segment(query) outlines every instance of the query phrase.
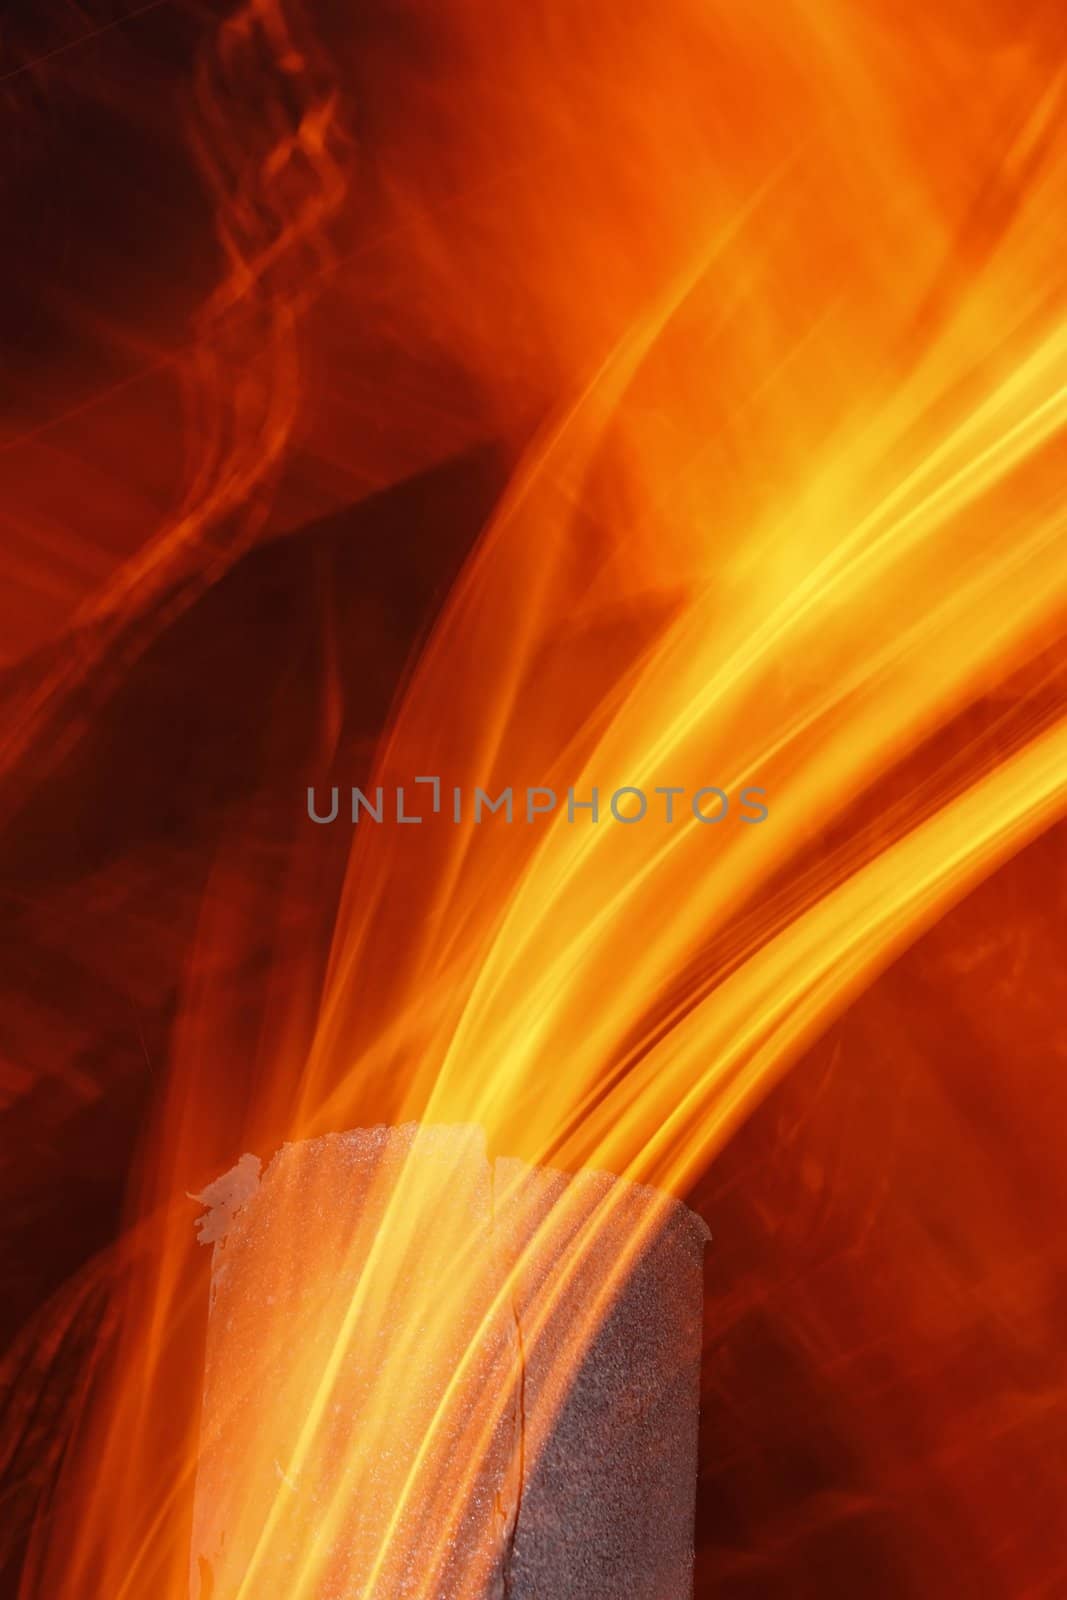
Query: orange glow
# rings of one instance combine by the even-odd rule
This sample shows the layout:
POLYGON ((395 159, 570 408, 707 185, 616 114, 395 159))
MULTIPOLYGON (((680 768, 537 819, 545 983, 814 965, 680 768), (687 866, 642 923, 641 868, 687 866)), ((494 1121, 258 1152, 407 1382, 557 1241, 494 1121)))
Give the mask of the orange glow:
MULTIPOLYGON (((68 632, 76 639, 17 701, 1 748, 8 775, 59 757, 158 636, 250 548, 493 436, 513 461, 507 488, 455 579, 391 709, 368 779, 339 734, 343 699, 328 597, 323 600, 317 783, 394 788, 437 774, 447 795, 540 786, 584 800, 626 787, 684 789, 677 818, 515 817, 349 825, 350 851, 323 983, 304 968, 285 914, 314 879, 325 830, 305 821, 271 892, 235 815, 198 915, 167 1082, 145 1143, 107 1284, 115 1340, 86 1376, 61 1474, 22 1579, 21 1600, 176 1600, 187 1593, 207 1291, 188 1198, 247 1149, 267 1158, 285 1141, 384 1123, 478 1124, 493 1152, 572 1170, 590 1166, 682 1196, 798 1057, 912 942, 1067 810, 1067 719, 1059 680, 1067 606, 1064 29, 1052 11, 998 1, 940 12, 894 0, 745 9, 708 0, 493 8, 467 0, 409 9, 422 49, 359 40, 281 0, 249 0, 206 42, 190 111, 189 155, 207 181, 218 247, 215 282, 196 311, 139 337, 187 405, 171 445, 153 436, 151 407, 121 425, 146 434, 144 489, 113 488, 118 557, 99 575, 91 528, 69 524, 71 582, 24 621, 27 648, 68 632), (271 925, 273 952, 250 1095, 229 1090, 227 962, 257 920, 271 925), (701 824, 688 801, 702 787, 765 792, 766 822, 701 824)), ((297 1256, 330 1338, 260 1398, 294 1453, 275 1473, 260 1408, 248 1428, 248 1482, 270 1486, 234 1513, 257 1556, 241 1573, 223 1566, 197 1600, 317 1600, 325 1549, 358 1504, 384 1494, 369 1592, 386 1600, 415 1563, 424 1600, 439 1594, 452 1537, 519 1378, 505 1362, 476 1394, 477 1365, 512 1286, 471 1326, 483 1264, 449 1228, 433 1247, 454 1258, 446 1293, 412 1272, 426 1218, 444 1207, 414 1166, 372 1204, 382 1229, 350 1246, 366 1264, 355 1298, 323 1279, 298 1215, 277 1248, 297 1256), (326 1482, 335 1387, 349 1345, 394 1327, 398 1300, 404 1317, 360 1409, 350 1458, 311 1527, 292 1512, 292 1483, 326 1482), (384 1490, 379 1463, 391 1438, 405 1441, 384 1490), (281 1552, 295 1552, 283 1589, 268 1578, 281 1552)), ((586 1215, 564 1201, 532 1232, 524 1267, 565 1250, 574 1272, 611 1223, 614 1201, 586 1215)), ((51 526, 54 467, 13 427, 8 448, 24 464, 3 517, 15 527, 51 526)), ((556 1401, 648 1233, 635 1225, 602 1295, 570 1329, 552 1378, 556 1401)), ((278 1333, 265 1313, 247 1381, 278 1368, 278 1333)), ((547 1296, 535 1339, 559 1307, 547 1296)))

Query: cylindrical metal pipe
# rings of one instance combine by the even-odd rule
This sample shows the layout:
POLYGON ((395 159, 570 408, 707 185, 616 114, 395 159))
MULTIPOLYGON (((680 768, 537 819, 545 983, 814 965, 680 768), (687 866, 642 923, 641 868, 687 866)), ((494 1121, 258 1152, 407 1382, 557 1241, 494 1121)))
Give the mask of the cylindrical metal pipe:
POLYGON ((251 1157, 208 1190, 200 1237, 214 1245, 202 1437, 194 1511, 191 1600, 601 1600, 683 1600, 691 1594, 704 1224, 684 1207, 649 1189, 588 1172, 572 1176, 507 1160, 489 1161, 479 1129, 407 1126, 354 1131, 283 1147, 257 1185, 251 1157))

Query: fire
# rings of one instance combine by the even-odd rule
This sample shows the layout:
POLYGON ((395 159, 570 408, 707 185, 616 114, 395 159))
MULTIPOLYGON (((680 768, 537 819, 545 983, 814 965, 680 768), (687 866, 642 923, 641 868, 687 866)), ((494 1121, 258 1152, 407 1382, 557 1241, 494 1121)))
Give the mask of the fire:
MULTIPOLYGON (((88 679, 119 676, 161 626, 269 528, 276 496, 306 515, 341 497, 330 474, 351 447, 364 487, 424 466, 489 433, 506 440, 514 462, 506 490, 457 576, 395 704, 363 792, 436 775, 444 790, 682 793, 678 819, 551 814, 356 826, 321 988, 286 941, 284 901, 320 846, 313 823, 298 835, 282 889, 268 1022, 249 1097, 226 1092, 221 965, 242 937, 246 876, 238 837, 206 897, 168 1084, 109 1276, 114 1337, 86 1377, 50 1519, 42 1520, 20 1593, 120 1600, 187 1594, 206 1287, 186 1196, 246 1150, 377 1123, 478 1124, 494 1151, 571 1170, 593 1166, 680 1195, 812 1039, 913 940, 1067 807, 1067 718, 1043 693, 1067 617, 1067 515, 1061 490, 1067 378, 1061 227, 1067 195, 1062 40, 1046 13, 990 4, 978 18, 892 4, 789 7, 774 18, 703 0, 657 8, 544 2, 510 14, 461 0, 410 16, 421 45, 322 36, 280 1, 253 0, 220 25, 199 81, 195 144, 212 191, 224 265, 182 364, 194 392, 184 508, 110 579, 82 614, 88 645, 20 706, 4 755, 16 772, 88 679), (393 389, 382 357, 380 433, 353 443, 346 351, 395 330, 431 373, 449 372, 457 407, 393 389), (707 826, 687 807, 704 787, 765 796, 760 826, 707 826)), ((371 1468, 394 1433, 405 1439, 367 1590, 388 1597, 415 1562, 423 1600, 438 1594, 452 1536, 519 1375, 471 1394, 488 1326, 469 1326, 476 1262, 457 1237, 449 1291, 431 1293, 377 1246, 354 1299, 319 1283, 330 1341, 262 1402, 295 1446, 265 1502, 244 1506, 258 1554, 247 1571, 214 1573, 197 1600, 265 1600, 269 1557, 294 1551, 284 1600, 314 1600, 328 1536, 371 1491, 371 1468), (321 1473, 337 1375, 351 1340, 372 1340, 393 1315, 401 1281, 406 1327, 364 1398, 345 1478, 312 1533, 292 1526, 292 1487, 321 1473), (432 1527, 410 1514, 430 1497, 432 1527)), ((573 1271, 595 1247, 613 1207, 578 1220, 565 1200, 531 1234, 529 1260, 567 1245, 573 1271)), ((573 1328, 553 1378, 558 1397, 644 1240, 636 1228, 602 1297, 573 1328)), ((318 784, 341 781, 340 680, 326 649, 318 784)), ((375 1204, 407 1240, 434 1205, 414 1172, 375 1204)), ((258 1414, 247 1435, 250 1464, 267 1436, 258 1414)))

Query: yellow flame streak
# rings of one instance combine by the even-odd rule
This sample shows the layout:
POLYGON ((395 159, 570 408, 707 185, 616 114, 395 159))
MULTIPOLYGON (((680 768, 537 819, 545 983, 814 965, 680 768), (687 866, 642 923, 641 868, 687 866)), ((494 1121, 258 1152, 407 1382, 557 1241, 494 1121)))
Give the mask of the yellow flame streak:
MULTIPOLYGON (((1046 823, 1063 802, 1062 727, 958 802, 806 914, 669 1034, 667 1041, 631 1070, 622 1096, 610 1094, 586 1115, 579 1151, 593 1147, 612 1170, 631 1173, 648 1166, 659 1179, 679 1180, 739 1113, 814 1021, 920 919, 933 913, 1024 834, 1046 823), (942 856, 938 846, 962 834, 965 842, 942 856), (755 1062, 737 1070, 738 1084, 730 1072, 752 1050, 755 1062), (700 1075, 697 1063, 711 1053, 716 1065, 700 1075), (690 1118, 689 1142, 682 1141, 678 1124, 690 1118), (708 1019, 723 1018, 717 1031, 708 1019)), ((1028 539, 999 552, 976 579, 926 614, 894 649, 887 647, 857 674, 875 680, 924 638, 969 634, 992 596, 997 596, 1001 626, 970 640, 974 654, 953 661, 953 673, 971 681, 984 649, 1000 659, 1007 638, 1033 624, 1034 606, 1048 603, 1047 580, 1058 572, 1062 522, 1057 516, 1028 539), (1018 591, 1019 615, 1007 604, 1012 580, 1018 591)), ((301 1432, 292 1470, 298 1475, 311 1452, 349 1342, 380 1324, 393 1282, 386 1257, 405 1225, 405 1205, 395 1195, 359 1293, 344 1316, 331 1357, 301 1432)), ((480 1049, 497 1063, 488 1090, 473 1102, 473 1113, 492 1127, 498 1106, 511 1104, 542 1040, 531 1036, 533 1021, 559 993, 566 973, 583 968, 573 944, 524 1012, 525 992, 509 1001, 516 1017, 514 1035, 495 1034, 480 1049)), ((416 1336, 433 1342, 453 1322, 470 1289, 459 1263, 446 1293, 435 1284, 434 1330, 411 1329, 390 1348, 396 1372, 410 1371, 416 1336)), ((442 1467, 434 1457, 434 1427, 422 1442, 376 1559, 375 1576, 394 1558, 402 1517, 423 1477, 442 1467)), ((1019 437, 1044 441, 1047 415, 1063 402, 1057 391, 987 448, 974 473, 988 474, 990 461, 1012 456, 1019 437)), ((361 1419, 360 1432, 369 1461, 394 1425, 395 1381, 386 1376, 379 1395, 361 1419)), ((439 1420, 457 1403, 469 1404, 469 1384, 480 1346, 475 1339, 440 1405, 439 1420)), ((470 1488, 481 1455, 476 1441, 459 1464, 460 1484, 470 1488)), ((352 1484, 336 1491, 330 1515, 339 1529, 348 1513, 352 1484)), ((505 1392, 480 1421, 481 1444, 508 1402, 505 1392)), ((531 1243, 531 1252, 555 1249, 559 1218, 531 1243)), ((270 1547, 277 1501, 261 1532, 260 1551, 270 1547)), ((834 746, 821 759, 839 776, 842 751, 834 746)), ((308 1564, 296 1593, 310 1595, 316 1568, 308 1564)), ((466 1065, 477 1057, 459 1036, 455 1054, 466 1065)), ((254 1559, 239 1594, 259 1579, 259 1561, 254 1559)), ((804 722, 826 723, 829 708, 818 705, 804 722)), ((479 983, 503 980, 487 963, 479 983)), ((591 1055, 602 1060, 606 1041, 593 1039, 591 1055)), ((596 938, 601 928, 583 921, 583 937, 596 938)), ((585 1337, 594 1329, 603 1301, 590 1315, 585 1337)), ((588 847, 576 850, 579 865, 593 853, 588 847)), ((854 701, 854 685, 847 684, 843 700, 854 701)), ((632 890, 628 883, 619 890, 620 905, 632 890)), ((571 1272, 576 1270, 585 1253, 577 1250, 571 1272)), ((532 880, 544 884, 541 862, 532 880)), ((529 914, 515 921, 529 929, 529 914)), ((464 1502, 460 1492, 451 1514, 464 1502)))
MULTIPOLYGON (((610 1168, 636 1179, 682 1186, 805 1043, 873 974, 991 870, 1067 810, 1067 723, 1061 723, 809 910, 706 1001, 631 1073, 623 1095, 610 1095, 591 1117, 594 1136, 610 1168)), ((389 1564, 415 1554, 398 1546, 406 1511, 441 1482, 448 1488, 431 1528, 454 1529, 483 1462, 489 1437, 515 1399, 511 1384, 471 1402, 487 1340, 515 1290, 516 1281, 544 1260, 557 1263, 553 1289, 523 1328, 527 1350, 535 1350, 564 1295, 605 1232, 615 1241, 612 1219, 626 1199, 620 1184, 584 1216, 568 1190, 528 1243, 487 1310, 420 1441, 367 1580, 370 1594, 389 1564), (442 1437, 452 1440, 446 1463, 440 1453, 442 1437), (560 1241, 572 1234, 576 1216, 581 1224, 563 1252, 560 1241), (457 1414, 468 1420, 456 1442, 457 1414)), ((397 1190, 358 1295, 339 1328, 336 1345, 299 1441, 298 1464, 311 1452, 343 1355, 353 1338, 370 1340, 388 1308, 392 1286, 388 1265, 406 1210, 397 1190)), ((631 1229, 620 1247, 614 1270, 573 1323, 551 1362, 537 1422, 543 1439, 582 1353, 664 1212, 652 1206, 641 1227, 631 1229)), ((450 1282, 434 1284, 434 1325, 413 1330, 389 1351, 400 1372, 413 1370, 417 1337, 434 1343, 470 1297, 471 1282, 461 1259, 450 1282)), ((395 1426, 387 1374, 378 1404, 361 1417, 359 1440, 370 1471, 395 1426)), ((326 1546, 350 1518, 358 1481, 339 1484, 320 1524, 326 1546)), ((425 1577, 417 1592, 428 1600, 436 1591, 447 1538, 418 1551, 425 1577)), ((297 1579, 293 1600, 313 1596, 318 1568, 309 1560, 297 1579)), ((255 1592, 259 1564, 252 1565, 235 1600, 255 1592)), ((264 1548, 273 1534, 273 1511, 262 1528, 264 1548)), ((469 1594, 477 1594, 484 1574, 472 1571, 469 1594)))

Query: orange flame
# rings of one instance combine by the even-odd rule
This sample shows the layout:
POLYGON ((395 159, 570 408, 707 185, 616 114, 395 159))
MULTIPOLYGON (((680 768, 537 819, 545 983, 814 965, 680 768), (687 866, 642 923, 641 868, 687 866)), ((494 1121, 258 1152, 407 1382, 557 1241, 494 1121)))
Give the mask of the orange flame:
MULTIPOLYGON (((202 86, 198 141, 214 190, 227 265, 189 362, 205 407, 190 429, 186 509, 109 583, 87 613, 89 666, 110 671, 263 530, 269 496, 299 447, 336 460, 349 422, 340 350, 375 315, 427 359, 459 367, 476 426, 448 415, 393 450, 422 464, 484 429, 512 441, 518 464, 395 704, 367 792, 437 775, 447 794, 539 787, 584 801, 628 788, 682 792, 673 822, 659 803, 636 825, 558 806, 535 821, 429 815, 418 827, 359 822, 320 997, 280 943, 251 1109, 226 1099, 218 965, 242 937, 225 885, 245 878, 239 840, 206 902, 167 1095, 114 1270, 115 1347, 87 1390, 54 1506, 28 1562, 22 1595, 137 1597, 186 1594, 205 1287, 183 1197, 229 1157, 349 1126, 407 1122, 480 1124, 493 1150, 571 1170, 590 1165, 680 1195, 799 1053, 906 946, 1067 807, 1067 716, 1045 689, 1067 618, 1067 517, 1061 493, 1067 374, 1060 219, 1067 194, 1062 39, 1041 10, 1025 25, 1001 3, 958 19, 885 3, 790 8, 774 20, 703 0, 655 8, 539 4, 508 20, 461 0, 423 19, 433 73, 383 46, 378 66, 400 111, 372 102, 365 113, 385 156, 357 203, 337 144, 359 57, 334 43, 334 83, 321 87, 282 7, 253 1, 224 25, 202 86), (707 787, 763 790, 767 822, 705 824, 688 801, 707 787), (373 251, 332 252, 328 226, 345 213, 381 224, 373 251), (238 99, 263 92, 260 56, 278 93, 253 114, 238 99), (297 374, 300 338, 313 348, 306 388, 297 374)), ((452 1540, 518 1377, 474 1396, 476 1361, 513 1279, 477 1328, 469 1325, 479 1263, 458 1237, 447 1289, 408 1273, 418 1225, 435 1203, 414 1166, 379 1203, 386 1220, 355 1299, 314 1278, 329 1342, 248 1427, 250 1482, 273 1429, 294 1446, 267 1499, 241 1508, 257 1553, 248 1569, 218 1576, 214 1600, 281 1594, 265 1576, 283 1546, 293 1559, 285 1600, 313 1600, 328 1544, 368 1488, 390 1437, 404 1437, 366 1591, 388 1596, 417 1558, 425 1600, 438 1593, 452 1540), (293 1532, 290 1480, 321 1479, 344 1352, 388 1326, 403 1284, 404 1324, 362 1405, 353 1456, 311 1530, 293 1532)), ((567 1197, 532 1229, 520 1270, 567 1251, 559 1296, 611 1224, 616 1201, 583 1215, 567 1197)), ((565 1340, 552 1370, 554 1404, 657 1218, 652 1211, 565 1340)), ((17 763, 85 672, 85 658, 46 680, 15 720, 7 761, 17 763)), ((326 681, 323 746, 337 771, 337 682, 326 681)), ((266 1316, 252 1372, 276 1360, 278 1332, 266 1316)), ((296 880, 318 837, 310 823, 290 866, 296 880)), ((561 1301, 549 1295, 531 1337, 544 1338, 561 1301)), ((407 395, 385 397, 403 437, 407 395)))

